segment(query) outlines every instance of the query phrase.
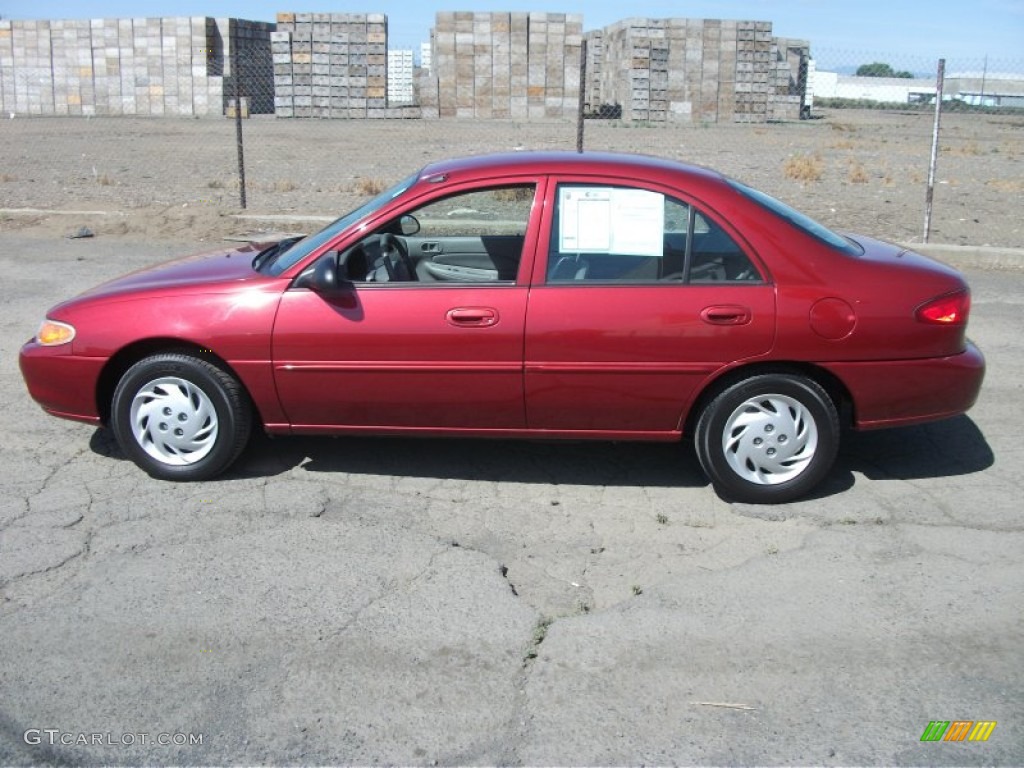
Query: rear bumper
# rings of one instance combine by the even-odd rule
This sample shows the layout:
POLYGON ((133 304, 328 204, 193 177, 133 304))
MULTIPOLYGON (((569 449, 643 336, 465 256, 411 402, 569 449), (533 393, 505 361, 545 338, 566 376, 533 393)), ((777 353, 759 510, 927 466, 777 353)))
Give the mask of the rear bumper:
POLYGON ((913 424, 937 420, 962 414, 973 406, 981 388, 985 372, 985 360, 979 349, 969 341, 964 352, 949 357, 899 361, 832 363, 822 365, 844 383, 852 396, 854 412, 854 427, 858 429, 872 429, 913 424))
POLYGON ((19 358, 20 368, 30 395, 49 413, 57 417, 97 424, 100 420, 96 402, 97 381, 107 358, 90 358, 71 355, 62 347, 44 347, 31 340, 22 347, 19 358))

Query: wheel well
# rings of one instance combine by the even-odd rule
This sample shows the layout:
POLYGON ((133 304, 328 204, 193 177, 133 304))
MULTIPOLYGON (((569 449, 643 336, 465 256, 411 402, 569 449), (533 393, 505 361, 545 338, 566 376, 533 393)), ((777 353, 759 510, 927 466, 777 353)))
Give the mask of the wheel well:
POLYGON ((852 398, 848 390, 841 380, 828 371, 811 363, 801 362, 767 362, 750 364, 730 370, 706 384, 694 401, 688 412, 683 428, 684 438, 692 435, 700 416, 707 404, 723 391, 734 384, 751 376, 775 373, 784 373, 804 376, 813 380, 823 388, 835 405, 838 412, 841 426, 846 427, 853 423, 853 409, 852 398))
MULTIPOLYGON (((101 372, 97 383, 96 400, 97 410, 103 423, 109 424, 113 395, 119 381, 130 367, 144 358, 155 354, 174 353, 186 354, 209 362, 235 377, 244 389, 244 385, 228 363, 211 350, 189 342, 171 338, 154 338, 140 341, 130 344, 111 356, 101 372)), ((253 416, 262 423, 258 410, 253 402, 253 416)))

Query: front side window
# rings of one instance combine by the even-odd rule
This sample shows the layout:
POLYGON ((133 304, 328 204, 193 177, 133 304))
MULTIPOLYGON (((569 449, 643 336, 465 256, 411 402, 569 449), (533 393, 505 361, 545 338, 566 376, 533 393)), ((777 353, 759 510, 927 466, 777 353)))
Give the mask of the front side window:
POLYGON ((722 227, 687 203, 654 191, 615 185, 560 184, 558 188, 548 256, 547 279, 548 284, 608 284, 751 282, 761 282, 761 277, 747 256, 722 227))
POLYGON ((323 245, 336 237, 349 227, 372 214, 408 190, 418 180, 418 173, 405 179, 380 193, 349 213, 342 216, 318 232, 303 238, 284 241, 271 253, 258 257, 257 269, 271 275, 279 275, 323 245))
POLYGON ((355 283, 420 283, 426 285, 496 283, 513 283, 517 277, 535 192, 535 185, 531 183, 478 189, 454 194, 434 200, 387 223, 341 255, 345 278, 355 283))

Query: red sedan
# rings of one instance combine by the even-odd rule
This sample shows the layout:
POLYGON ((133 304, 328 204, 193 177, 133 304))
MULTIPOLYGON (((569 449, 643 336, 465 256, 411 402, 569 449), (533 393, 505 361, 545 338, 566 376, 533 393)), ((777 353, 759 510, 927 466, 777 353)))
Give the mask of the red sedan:
POLYGON ((703 468, 723 498, 749 502, 783 502, 806 494, 828 474, 837 453, 841 423, 864 429, 912 424, 961 414, 974 404, 984 376, 984 357, 965 337, 971 295, 960 273, 904 248, 857 235, 838 235, 769 196, 706 169, 635 155, 520 152, 433 163, 312 236, 191 257, 111 281, 51 309, 37 336, 21 350, 21 368, 31 394, 50 414, 111 427, 127 455, 154 478, 204 480, 225 471, 244 449, 254 423, 271 434, 364 434, 672 441, 692 437, 703 468))

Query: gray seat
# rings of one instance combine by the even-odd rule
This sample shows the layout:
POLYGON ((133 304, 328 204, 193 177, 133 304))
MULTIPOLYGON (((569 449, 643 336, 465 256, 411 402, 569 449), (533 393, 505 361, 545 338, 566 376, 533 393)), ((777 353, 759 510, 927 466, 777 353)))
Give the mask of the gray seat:
POLYGON ((589 271, 589 263, 578 255, 567 255, 558 257, 550 268, 548 277, 549 281, 564 281, 585 280, 589 271))

